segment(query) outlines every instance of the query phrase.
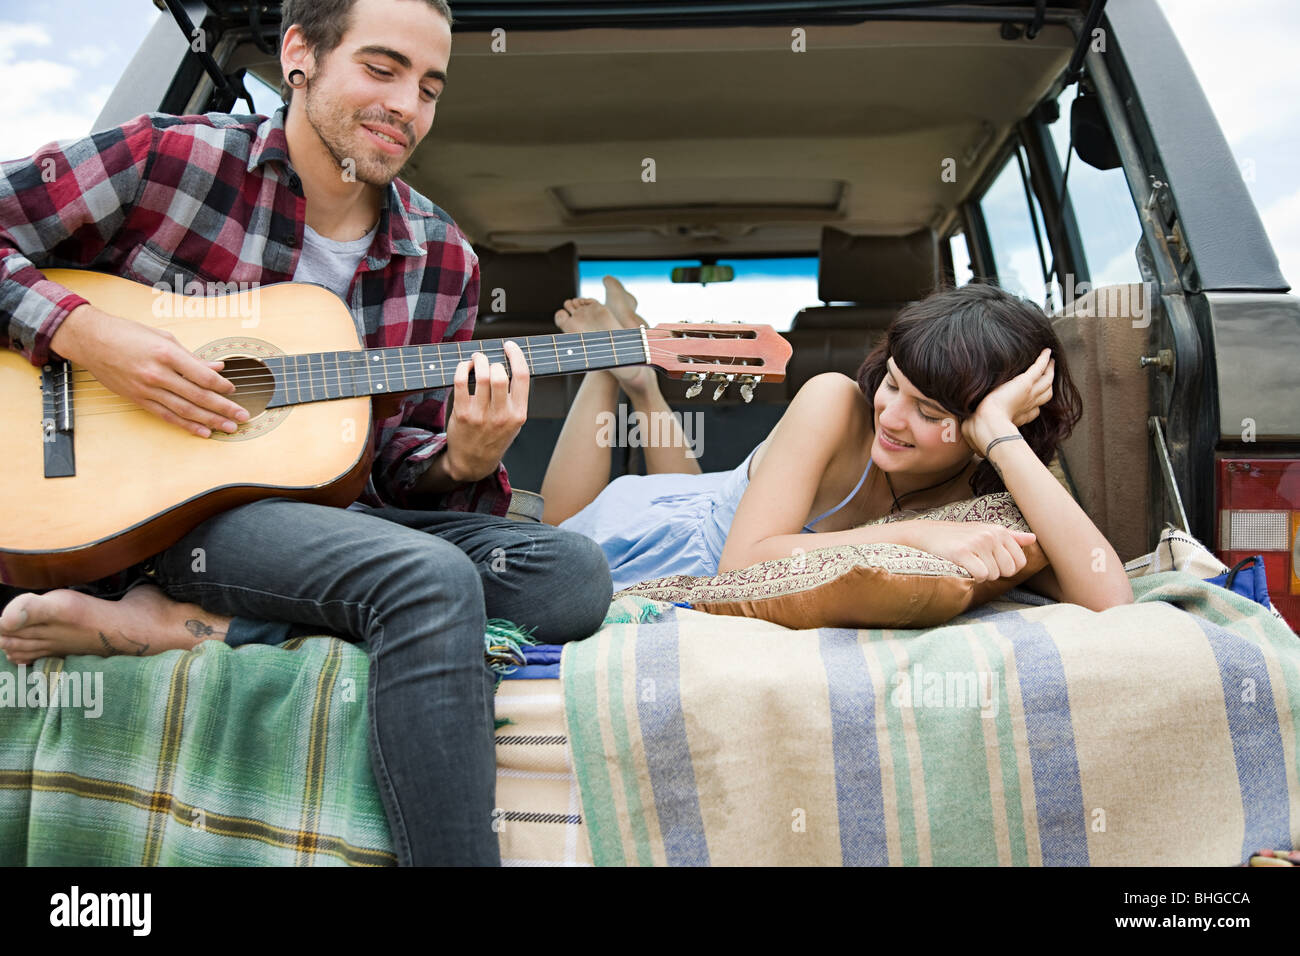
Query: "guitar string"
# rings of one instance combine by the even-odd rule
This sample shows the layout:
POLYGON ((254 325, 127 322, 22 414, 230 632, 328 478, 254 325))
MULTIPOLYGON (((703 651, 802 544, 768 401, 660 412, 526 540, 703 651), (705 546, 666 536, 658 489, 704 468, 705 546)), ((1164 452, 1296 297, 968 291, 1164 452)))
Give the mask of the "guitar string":
MULTIPOLYGON (((117 397, 114 392, 87 397, 74 393, 74 414, 78 417, 100 414, 138 410, 142 410, 142 406, 128 400, 116 401, 106 401, 117 397)), ((381 397, 385 394, 406 395, 450 387, 450 385, 430 385, 417 388, 399 388, 389 392, 368 392, 362 391, 356 394, 325 395, 298 401, 286 403, 286 407, 355 398, 381 397)), ((249 388, 228 397, 233 399, 237 396, 246 399, 264 396, 269 397, 275 394, 275 388, 249 388)), ((573 374, 571 373, 549 373, 553 374, 573 374)))
MULTIPOLYGON (((328 387, 331 371, 336 382, 346 380, 355 385, 363 380, 368 383, 372 376, 358 368, 338 366, 333 369, 296 369, 282 368, 278 374, 266 369, 253 370, 221 376, 231 382, 265 383, 287 387, 328 387)), ((434 363, 403 363, 399 365, 362 366, 383 376, 386 384, 400 376, 404 383, 418 373, 422 378, 434 363)), ((93 377, 74 381, 74 395, 91 399, 106 394, 117 394, 93 377)), ((556 371, 547 370, 544 360, 535 362, 533 373, 542 375, 571 374, 589 370, 647 364, 643 362, 631 362, 596 368, 560 370, 558 361, 556 371)), ((699 362, 701 368, 713 372, 716 365, 735 365, 757 369, 763 366, 747 364, 746 356, 720 356, 713 362, 699 362)), ((651 348, 651 357, 662 359, 680 355, 678 351, 651 348)), ((619 358, 616 351, 607 352, 588 350, 588 359, 619 358)), ((445 376, 453 371, 451 363, 437 363, 436 375, 445 376)), ((443 385, 424 384, 415 390, 449 387, 455 382, 450 381, 443 385)), ((494 357, 490 352, 488 356, 490 364, 494 357)), ((414 389, 401 388, 406 392, 414 389)))
MULTIPOLYGON (((319 366, 302 369, 288 365, 285 360, 305 357, 301 354, 269 357, 283 363, 278 374, 265 367, 219 374, 231 381, 247 380, 272 377, 282 381, 296 381, 335 373, 360 374, 363 367, 386 371, 390 376, 429 370, 436 366, 439 373, 444 374, 470 358, 454 359, 404 357, 396 365, 391 361, 343 365, 337 362, 329 369, 319 366)), ((585 357, 601 359, 618 357, 619 350, 631 352, 630 344, 585 349, 585 357)), ((503 364, 506 360, 504 349, 474 349, 485 354, 490 364, 503 364)), ((99 382, 95 376, 78 371, 72 378, 73 385, 99 382)), ((559 356, 558 351, 553 355, 527 356, 539 365, 552 360, 559 362, 568 356, 559 356)), ((674 354, 677 350, 652 347, 650 351, 653 356, 662 357, 674 354)), ((344 355, 378 355, 379 349, 366 352, 338 353, 344 355)), ((306 353, 312 356, 335 354, 331 353, 306 353)), ((638 347, 636 353, 638 357, 645 353, 638 347)))
MULTIPOLYGON (((437 364, 438 375, 447 375, 448 369, 453 369, 469 359, 442 360, 434 356, 433 362, 418 358, 404 358, 396 366, 392 362, 345 366, 336 362, 333 369, 319 368, 295 368, 283 363, 278 373, 266 368, 259 368, 222 375, 228 381, 274 380, 288 384, 297 385, 304 381, 328 381, 329 372, 334 372, 335 380, 344 375, 355 377, 362 375, 361 368, 372 368, 389 378, 401 375, 405 378, 416 372, 423 373, 437 364)), ((620 344, 586 348, 585 359, 619 358, 620 344)), ((557 351, 552 355, 530 356, 537 368, 544 368, 553 359, 557 366, 566 358, 557 351)), ((104 392, 112 392, 94 376, 73 374, 73 385, 99 385, 104 392)), ((489 364, 503 364, 506 357, 503 349, 492 349, 475 349, 484 353, 489 364)), ((667 358, 681 354, 681 350, 650 345, 650 358, 667 358)), ((376 350, 368 352, 344 352, 344 354, 377 354, 376 350)), ((273 356, 279 360, 295 356, 273 356)), ((83 388, 81 393, 91 392, 91 388, 83 388)), ((637 348, 638 359, 644 353, 637 348)), ((585 371, 579 367, 571 372, 585 371)), ((313 356, 323 352, 311 352, 313 356)), ((541 375, 550 375, 544 370, 541 375)), ((715 362, 714 364, 736 364, 715 362)), ((626 364, 647 364, 639 362, 626 364)))
MULTIPOLYGON (((431 361, 426 357, 403 357, 396 370, 404 372, 438 364, 440 373, 445 372, 448 366, 471 360, 465 356, 454 360, 433 356, 431 361)), ((604 358, 608 355, 617 358, 617 354, 620 349, 629 349, 639 345, 639 340, 632 339, 625 343, 594 343, 584 348, 584 357, 604 358)), ((229 380, 236 381, 243 379, 265 378, 276 374, 264 368, 231 373, 223 376, 229 380)), ((503 346, 476 348, 470 352, 483 352, 491 363, 502 364, 506 359, 503 346)), ((294 380, 290 376, 304 377, 326 374, 325 370, 318 371, 310 368, 305 371, 284 366, 281 373, 285 380, 294 380)), ((304 353, 311 356, 336 354, 343 355, 380 355, 384 349, 357 350, 356 351, 304 353)), ((649 350, 652 355, 667 356, 681 354, 682 349, 670 348, 651 344, 649 350)), ((88 374, 84 369, 73 373, 71 380, 74 384, 93 382, 97 383, 98 379, 88 374)), ((281 361, 303 356, 299 355, 281 355, 270 357, 281 361)), ((738 356, 730 356, 725 364, 740 364, 736 360, 744 357, 738 356)), ((359 371, 359 369, 346 369, 336 362, 335 370, 339 372, 350 371, 359 371)), ((555 358, 558 362, 560 345, 552 346, 555 358)), ((384 362, 380 368, 393 369, 391 362, 384 362)), ((258 360, 248 356, 232 356, 231 358, 258 360)), ((536 360, 529 349, 527 358, 536 360)), ((543 362, 551 356, 542 355, 543 362)), ((427 348, 431 346, 416 346, 416 348, 427 348)), ((688 338, 676 341, 689 341, 688 338)))
MULTIPOLYGON (((118 398, 116 393, 104 386, 96 388, 84 385, 74 388, 74 415, 79 416, 120 413, 146 410, 132 401, 104 402, 110 398, 118 398)), ((426 385, 411 389, 400 388, 393 392, 377 392, 335 396, 304 402, 289 403, 288 407, 298 404, 308 404, 352 398, 362 398, 386 394, 404 394, 450 387, 453 383, 442 385, 426 385)), ((312 373, 292 374, 286 372, 278 381, 286 386, 292 385, 300 388, 303 380, 319 382, 323 388, 329 384, 312 373)), ((247 396, 274 395, 275 386, 268 388, 256 388, 246 389, 240 394, 247 396)), ((652 347, 650 352, 661 356, 680 354, 675 350, 656 349, 652 347)), ((599 369, 574 369, 566 372, 541 373, 545 375, 570 374, 599 369)), ((249 377, 267 381, 269 372, 249 373, 249 377)), ((349 382, 354 388, 361 384, 360 376, 352 375, 349 382)), ((735 361, 726 362, 719 361, 715 364, 741 364, 735 361)), ((702 367, 711 368, 713 363, 701 363, 702 367)), ((639 362, 620 367, 647 364, 639 362)), ((616 356, 616 350, 611 350, 611 355, 616 356)), ((593 351, 589 349, 588 356, 593 351)))

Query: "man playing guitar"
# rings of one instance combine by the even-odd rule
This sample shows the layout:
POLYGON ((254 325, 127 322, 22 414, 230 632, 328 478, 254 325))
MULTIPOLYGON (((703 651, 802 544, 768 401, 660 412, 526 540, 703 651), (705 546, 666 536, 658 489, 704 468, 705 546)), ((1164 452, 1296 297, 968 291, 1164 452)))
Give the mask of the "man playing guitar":
MULTIPOLYGON (((169 117, 157 113, 0 167, 0 336, 37 366, 61 356, 84 368, 106 387, 203 441, 249 420, 219 368, 188 353, 169 333, 106 312, 42 275, 41 268, 78 267, 171 286, 173 279, 264 284, 298 280, 326 285, 347 301, 369 347, 470 340, 478 303, 478 258, 453 221, 396 175, 430 129, 450 58, 451 13, 444 0, 287 0, 280 49, 289 102, 271 118, 235 116, 169 117)), ((507 343, 510 371, 474 352, 475 392, 469 393, 470 360, 457 366, 452 415, 436 391, 374 403, 374 466, 363 498, 347 510, 273 497, 220 513, 120 580, 14 597, 0 615, 0 648, 16 663, 56 654, 148 654, 216 638, 238 644, 327 631, 369 643, 371 762, 401 864, 498 864, 492 817, 495 773, 492 677, 483 661, 486 618, 508 618, 548 643, 581 639, 599 627, 611 597, 610 574, 600 549, 584 536, 504 518, 511 491, 500 459, 526 419, 529 373, 520 348, 507 343)))

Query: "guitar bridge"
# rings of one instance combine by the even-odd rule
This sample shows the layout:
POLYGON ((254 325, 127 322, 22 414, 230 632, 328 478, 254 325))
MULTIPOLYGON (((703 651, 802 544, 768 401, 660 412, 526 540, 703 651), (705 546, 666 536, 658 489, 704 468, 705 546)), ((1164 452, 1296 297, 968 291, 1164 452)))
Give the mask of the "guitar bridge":
POLYGON ((76 472, 74 447, 71 367, 68 361, 60 360, 43 366, 41 377, 42 405, 42 420, 41 425, 44 454, 44 477, 49 478, 74 476, 76 472))

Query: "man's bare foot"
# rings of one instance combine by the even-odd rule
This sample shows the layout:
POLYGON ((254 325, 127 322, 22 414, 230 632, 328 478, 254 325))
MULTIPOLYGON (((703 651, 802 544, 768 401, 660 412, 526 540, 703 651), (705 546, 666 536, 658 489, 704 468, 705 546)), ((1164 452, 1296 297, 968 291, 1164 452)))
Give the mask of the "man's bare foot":
MULTIPOLYGON (((628 328, 617 319, 611 310, 594 299, 586 298, 573 298, 565 301, 564 306, 554 314, 556 323, 565 333, 605 331, 618 331, 628 328)), ((652 386, 657 387, 654 369, 648 366, 624 366, 606 370, 614 375, 623 389, 630 396, 644 392, 652 386)))
POLYGON ((606 275, 602 281, 606 291, 605 302, 606 306, 625 327, 632 328, 650 325, 636 313, 637 300, 623 285, 616 277, 606 275))
POLYGON ((22 594, 12 600, 0 615, 0 648, 13 664, 26 664, 43 657, 79 654, 145 656, 173 649, 191 649, 204 639, 224 639, 230 619, 204 611, 199 605, 175 602, 153 584, 139 584, 119 600, 109 601, 64 588, 41 594, 22 594))

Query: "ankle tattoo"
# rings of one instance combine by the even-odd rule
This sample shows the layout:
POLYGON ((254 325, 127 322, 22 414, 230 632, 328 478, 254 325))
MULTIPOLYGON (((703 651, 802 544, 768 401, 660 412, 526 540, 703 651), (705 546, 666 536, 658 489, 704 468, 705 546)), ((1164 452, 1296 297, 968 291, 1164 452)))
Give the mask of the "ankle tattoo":
POLYGON ((150 646, 148 642, 142 643, 123 636, 119 638, 131 647, 122 650, 113 644, 103 631, 98 631, 98 638, 106 656, 128 655, 135 656, 144 656, 148 651, 150 646))
POLYGON ((185 622, 185 629, 198 640, 206 638, 225 638, 226 630, 217 631, 214 627, 199 619, 190 619, 185 622))

